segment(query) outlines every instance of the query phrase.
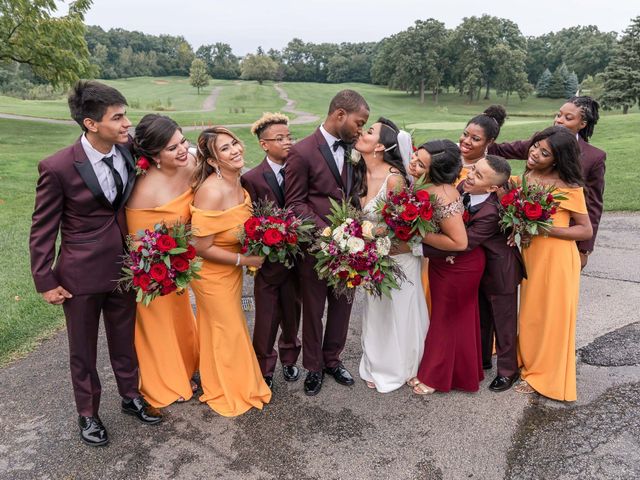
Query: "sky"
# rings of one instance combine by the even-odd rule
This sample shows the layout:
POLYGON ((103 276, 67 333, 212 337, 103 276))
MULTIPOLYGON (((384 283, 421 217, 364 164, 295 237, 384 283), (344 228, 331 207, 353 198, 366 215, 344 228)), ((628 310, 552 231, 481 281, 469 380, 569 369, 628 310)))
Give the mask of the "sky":
POLYGON ((161 34, 182 35, 196 50, 200 45, 221 42, 230 44, 235 54, 240 55, 255 52, 259 45, 266 51, 271 48, 281 50, 293 37, 315 43, 327 42, 336 43, 347 42, 376 41, 408 28, 417 19, 435 18, 445 23, 447 28, 454 28, 466 17, 487 14, 509 19, 515 22, 525 36, 535 36, 573 26, 595 25, 602 31, 622 32, 640 12, 640 2, 633 0, 442 0, 435 2, 426 0, 228 0, 95 0, 85 19, 87 25, 97 25, 106 30, 117 27, 157 35, 161 34))

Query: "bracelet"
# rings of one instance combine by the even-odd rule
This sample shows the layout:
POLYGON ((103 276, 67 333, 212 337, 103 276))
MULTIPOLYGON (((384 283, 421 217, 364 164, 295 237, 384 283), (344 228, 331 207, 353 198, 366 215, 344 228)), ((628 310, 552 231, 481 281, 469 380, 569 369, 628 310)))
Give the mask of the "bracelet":
POLYGON ((237 259, 235 264, 236 268, 238 266, 240 266, 241 258, 241 257, 240 253, 237 253, 237 259))

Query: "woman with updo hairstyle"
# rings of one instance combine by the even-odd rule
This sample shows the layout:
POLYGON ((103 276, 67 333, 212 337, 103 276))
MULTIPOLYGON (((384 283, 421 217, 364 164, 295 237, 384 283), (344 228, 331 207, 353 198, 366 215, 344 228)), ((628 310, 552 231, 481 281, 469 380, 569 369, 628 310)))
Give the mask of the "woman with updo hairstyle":
MULTIPOLYGON (((192 201, 191 179, 195 166, 195 158, 186 151, 189 145, 180 128, 171 118, 162 115, 150 114, 142 118, 136 128, 133 144, 139 168, 144 173, 139 175, 126 207, 126 214, 129 233, 134 236, 146 229, 153 230, 156 224, 164 222, 170 227, 177 221, 185 223, 190 221, 190 205, 192 201)), ((198 368, 198 342, 195 320, 188 295, 179 295, 175 292, 163 292, 166 294, 156 297, 147 307, 142 303, 137 303, 135 333, 135 346, 139 364, 140 390, 146 401, 154 407, 164 407, 174 402, 181 402, 190 399, 198 385, 191 379, 198 368)))
POLYGON ((434 140, 421 145, 413 155, 410 166, 410 174, 431 183, 427 190, 436 197, 433 219, 438 229, 437 233, 428 233, 423 239, 423 253, 429 257, 428 274, 431 298, 430 324, 424 347, 424 352, 416 378, 409 381, 415 394, 422 395, 430 394, 436 391, 447 392, 453 389, 474 392, 479 389, 479 383, 484 377, 482 367, 478 291, 485 264, 485 254, 480 246, 466 252, 468 242, 463 217, 464 208, 460 194, 454 186, 462 168, 459 147, 449 140, 434 140))
MULTIPOLYGON (((584 188, 587 208, 594 235, 590 239, 577 242, 582 268, 586 266, 589 256, 594 248, 597 232, 603 209, 603 198, 605 182, 605 167, 606 153, 589 143, 599 119, 599 103, 589 96, 575 96, 568 99, 557 111, 554 118, 554 125, 563 127, 570 131, 577 139, 580 154, 579 161, 584 181, 584 188)), ((528 160, 530 140, 522 140, 513 142, 489 145, 489 153, 512 159, 528 160)))
MULTIPOLYGON (((428 325, 428 314, 421 286, 421 256, 414 256, 405 244, 392 256, 405 273, 406 280, 402 282, 399 289, 393 289, 389 297, 376 298, 371 296, 365 296, 364 302, 361 341, 363 350, 358 372, 369 388, 385 393, 398 389, 416 375, 421 358, 428 325)), ((355 151, 360 157, 354 168, 355 176, 354 188, 366 218, 374 224, 383 223, 376 210, 378 204, 387 198, 388 192, 401 189, 409 182, 405 168, 411 151, 411 136, 406 132, 400 132, 394 123, 384 118, 380 118, 359 137, 354 146, 355 151)))
POLYGON ((203 261, 200 277, 191 283, 195 295, 200 349, 200 375, 203 395, 199 398, 220 415, 230 417, 242 414, 253 407, 260 409, 271 400, 271 391, 264 380, 253 348, 241 302, 243 278, 243 266, 259 268, 265 259, 259 256, 246 256, 241 254, 239 236, 245 222, 251 215, 251 199, 240 183, 240 175, 245 164, 243 144, 236 135, 225 127, 216 126, 202 130, 197 143, 197 164, 193 178, 194 201, 191 209, 196 251, 203 261))
POLYGON ((506 110, 500 105, 491 105, 481 114, 474 117, 468 122, 459 139, 459 146, 461 153, 462 169, 457 183, 465 179, 469 170, 476 162, 485 157, 488 152, 489 147, 493 144, 500 134, 500 130, 507 116, 506 110))
POLYGON ((538 393, 553 399, 563 401, 575 401, 577 397, 576 387, 575 331, 580 285, 580 260, 575 241, 586 241, 592 236, 593 230, 588 216, 583 190, 582 170, 579 161, 579 146, 574 134, 564 127, 553 126, 537 134, 531 139, 524 177, 530 185, 540 185, 554 188, 565 197, 551 217, 553 225, 547 234, 534 236, 528 247, 521 250, 528 277, 522 281, 520 293, 518 352, 522 380, 514 389, 521 393, 538 393))

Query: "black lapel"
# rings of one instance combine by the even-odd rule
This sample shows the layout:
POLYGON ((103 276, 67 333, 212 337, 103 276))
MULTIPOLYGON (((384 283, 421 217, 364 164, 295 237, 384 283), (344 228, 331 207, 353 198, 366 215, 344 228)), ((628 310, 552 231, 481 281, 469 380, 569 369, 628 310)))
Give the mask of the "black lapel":
POLYGON ((87 158, 85 161, 75 161, 74 165, 88 188, 96 199, 98 201, 109 209, 113 208, 112 204, 109 201, 104 194, 90 162, 87 158))
POLYGON ((265 180, 278 199, 279 206, 282 207, 284 204, 284 197, 282 189, 278 183, 275 175, 269 166, 269 169, 263 172, 263 176, 265 180))
POLYGON ((125 204, 129 197, 133 188, 136 179, 135 166, 133 158, 129 150, 126 146, 116 145, 118 149, 123 156, 125 165, 127 169, 128 178, 126 186, 119 206, 125 204))
POLYGON ((351 195, 352 183, 353 172, 353 168, 351 162, 347 159, 351 159, 351 153, 352 149, 350 147, 349 151, 345 150, 343 168, 347 168, 347 184, 345 188, 346 189, 346 193, 347 199, 351 195))
POLYGON ((330 147, 324 142, 319 143, 319 148, 336 181, 338 185, 344 189, 344 187, 341 176, 332 153, 330 147))

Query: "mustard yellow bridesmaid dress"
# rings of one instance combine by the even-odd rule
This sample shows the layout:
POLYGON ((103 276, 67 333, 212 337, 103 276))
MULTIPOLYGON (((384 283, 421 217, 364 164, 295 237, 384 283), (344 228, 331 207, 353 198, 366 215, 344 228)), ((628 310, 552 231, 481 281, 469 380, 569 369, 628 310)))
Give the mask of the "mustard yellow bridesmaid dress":
MULTIPOLYGON (((580 280, 580 259, 575 241, 566 240, 538 235, 534 237, 530 245, 522 251, 528 278, 522 281, 519 318, 518 355, 521 368, 521 376, 539 393, 549 398, 564 401, 576 401, 576 382, 575 333, 580 280)), ((587 214, 584 194, 581 188, 561 188, 566 197, 552 218, 554 226, 569 227, 570 212, 587 214)))
MULTIPOLYGON (((156 408, 164 407, 181 398, 188 401, 193 394, 190 382, 198 367, 198 340, 195 320, 188 293, 179 295, 175 292, 165 296, 157 297, 147 306, 139 303, 136 311, 135 346, 139 364, 140 390, 147 402, 156 408)), ((166 204, 156 208, 142 209, 125 208, 129 231, 133 235, 142 230, 147 229, 153 230, 154 225, 163 221, 169 226, 177 221, 188 222, 190 218, 190 207, 193 197, 191 189, 166 204)))
MULTIPOLYGON (((197 322, 200 341, 200 375, 203 391, 200 401, 205 402, 215 411, 221 415, 229 417, 240 415, 253 407, 260 409, 271 400, 271 391, 264 381, 254 351, 241 305, 242 283, 242 268, 204 260, 199 279, 191 282, 196 298, 197 322)), ((238 234, 243 224, 250 216, 251 199, 245 190, 243 203, 223 211, 201 210, 191 205, 192 223, 196 235, 204 237, 214 235, 214 245, 235 253, 240 251, 238 234)))

